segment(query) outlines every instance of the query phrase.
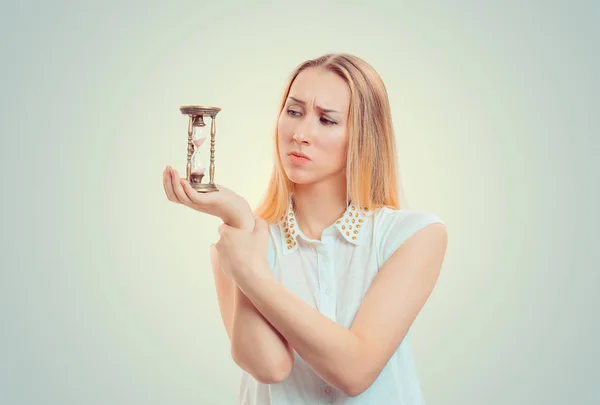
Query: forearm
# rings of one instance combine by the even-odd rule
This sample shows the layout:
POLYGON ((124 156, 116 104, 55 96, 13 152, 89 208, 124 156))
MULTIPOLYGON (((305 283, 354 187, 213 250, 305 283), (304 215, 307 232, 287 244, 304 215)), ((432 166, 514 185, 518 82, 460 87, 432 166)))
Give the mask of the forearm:
MULTIPOLYGON (((293 350, 286 340, 256 308, 231 278, 226 276, 233 285, 233 311, 230 329, 231 353, 234 360, 238 365, 263 383, 274 383, 286 377, 293 364, 293 350)), ((254 229, 254 222, 251 216, 246 217, 223 222, 238 228, 254 229)))
POLYGON ((236 285, 235 292, 231 347, 233 359, 239 366, 251 374, 261 382, 270 384, 278 382, 285 378, 291 369, 293 362, 293 350, 285 339, 257 309, 241 290, 236 285))
POLYGON ((239 280, 240 286, 242 290, 261 313, 284 337, 298 353, 323 380, 350 395, 355 390, 356 382, 358 378, 359 360, 363 356, 361 340, 354 333, 326 317, 303 301, 263 270, 258 273, 264 276, 253 275, 250 279, 239 280))

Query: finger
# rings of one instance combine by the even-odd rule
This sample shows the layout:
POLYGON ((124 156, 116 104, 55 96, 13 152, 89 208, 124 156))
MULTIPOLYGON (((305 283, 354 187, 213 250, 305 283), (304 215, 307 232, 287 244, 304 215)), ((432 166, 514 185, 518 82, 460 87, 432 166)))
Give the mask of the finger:
POLYGON ((173 190, 176 197, 179 201, 181 203, 188 206, 192 204, 192 202, 184 191, 177 171, 173 169, 172 172, 172 180, 173 190))
POLYGON ((167 167, 165 167, 165 168, 162 175, 162 183, 165 194, 167 197, 168 198, 166 185, 166 181, 167 167))
POLYGON ((222 239, 223 237, 227 236, 224 234, 229 233, 235 233, 241 230, 239 230, 239 229, 232 227, 225 223, 222 223, 219 227, 218 229, 222 239))
POLYGON ((198 193, 191 185, 186 179, 181 179, 180 184, 181 182, 183 192, 185 193, 187 197, 191 202, 192 203, 199 203, 198 198, 198 193))
POLYGON ((167 196, 168 200, 176 203, 180 203, 179 202, 174 194, 172 184, 172 180, 170 172, 170 168, 168 165, 163 173, 163 187, 167 196))
POLYGON ((186 200, 185 204, 189 206, 193 206, 191 205, 197 202, 193 197, 195 195, 191 193, 193 192, 198 195, 198 192, 192 188, 190 182, 185 179, 179 179, 179 185, 181 188, 182 197, 179 199, 185 198, 186 200))

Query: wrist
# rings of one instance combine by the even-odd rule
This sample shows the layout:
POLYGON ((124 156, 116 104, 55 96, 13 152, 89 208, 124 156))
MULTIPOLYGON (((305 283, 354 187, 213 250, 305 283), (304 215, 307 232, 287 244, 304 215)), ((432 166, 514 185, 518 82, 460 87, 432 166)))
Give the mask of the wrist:
POLYGON ((235 228, 248 230, 253 231, 255 222, 253 214, 250 210, 248 214, 243 215, 239 212, 234 213, 234 215, 230 215, 221 217, 224 223, 235 228))

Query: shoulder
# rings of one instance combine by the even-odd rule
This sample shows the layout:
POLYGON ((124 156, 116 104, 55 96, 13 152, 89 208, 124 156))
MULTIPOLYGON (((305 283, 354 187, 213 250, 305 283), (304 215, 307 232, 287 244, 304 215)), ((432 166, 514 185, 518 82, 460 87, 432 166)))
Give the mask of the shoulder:
POLYGON ((432 212, 421 209, 395 209, 387 207, 382 207, 374 214, 374 236, 379 247, 381 259, 385 260, 402 244, 420 230, 427 227, 427 231, 419 232, 419 238, 423 238, 427 240, 436 239, 446 239, 446 226, 443 220, 437 215, 432 212))
POLYGON ((374 215, 374 224, 375 230, 380 232, 383 231, 388 231, 392 229, 396 231, 403 229, 421 225, 424 226, 434 223, 439 223, 445 226, 444 221, 438 216, 430 211, 419 209, 396 209, 388 207, 381 207, 374 215))

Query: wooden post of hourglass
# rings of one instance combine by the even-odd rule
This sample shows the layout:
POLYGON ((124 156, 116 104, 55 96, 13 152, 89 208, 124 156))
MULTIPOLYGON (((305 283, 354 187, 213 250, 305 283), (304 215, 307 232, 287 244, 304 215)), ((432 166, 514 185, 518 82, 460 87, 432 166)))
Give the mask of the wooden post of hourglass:
POLYGON ((209 184, 214 184, 214 178, 215 164, 214 166, 215 136, 216 130, 215 115, 211 115, 211 127, 210 134, 211 138, 210 143, 210 155, 209 174, 210 178, 209 179, 209 184))

